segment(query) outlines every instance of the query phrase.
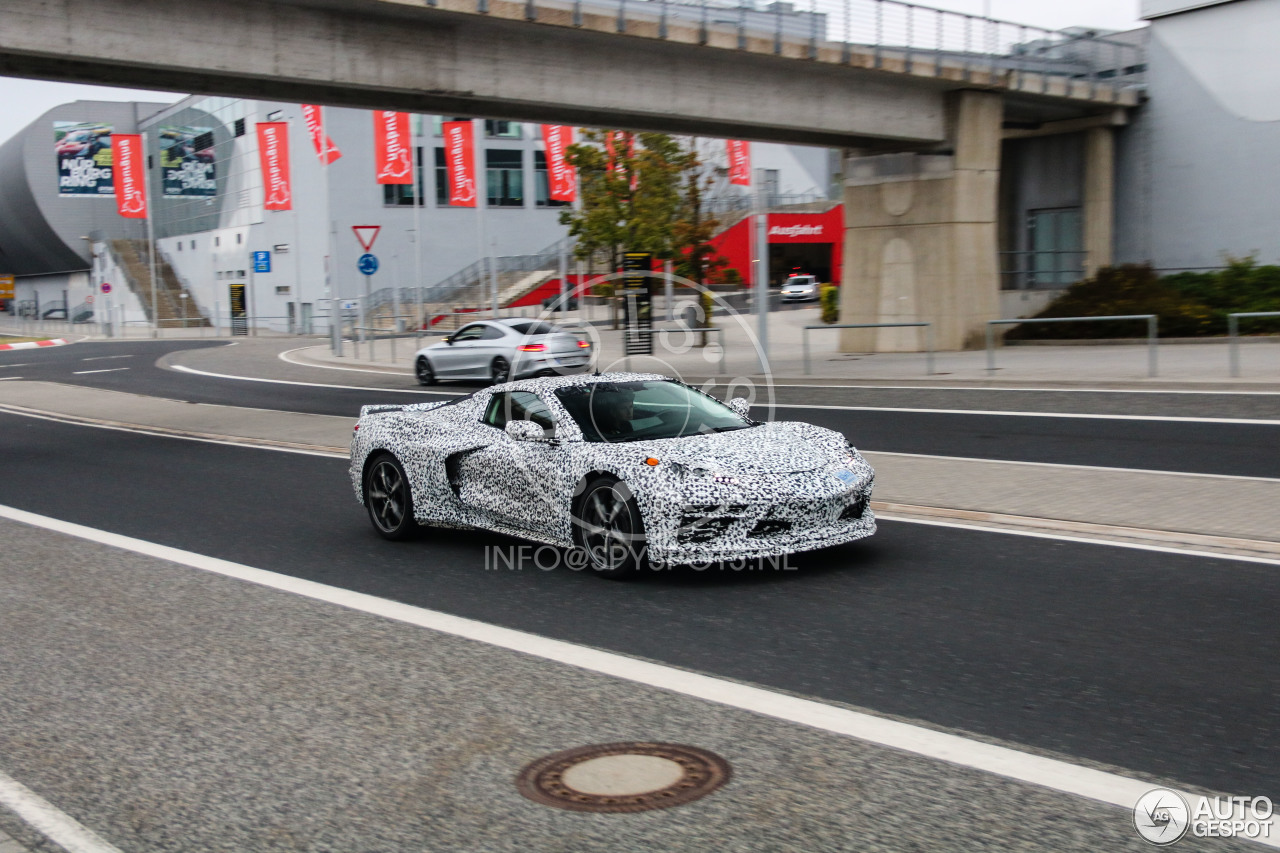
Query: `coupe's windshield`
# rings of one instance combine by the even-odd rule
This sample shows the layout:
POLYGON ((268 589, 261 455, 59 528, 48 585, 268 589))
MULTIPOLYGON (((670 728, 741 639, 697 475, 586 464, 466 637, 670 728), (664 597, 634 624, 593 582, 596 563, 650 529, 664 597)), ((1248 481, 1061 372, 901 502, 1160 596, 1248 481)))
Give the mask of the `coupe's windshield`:
POLYGON ((582 431, 585 440, 595 442, 620 442, 684 437, 697 434, 747 428, 751 423, 723 404, 680 383, 667 380, 641 380, 618 382, 597 382, 556 390, 557 397, 582 431))

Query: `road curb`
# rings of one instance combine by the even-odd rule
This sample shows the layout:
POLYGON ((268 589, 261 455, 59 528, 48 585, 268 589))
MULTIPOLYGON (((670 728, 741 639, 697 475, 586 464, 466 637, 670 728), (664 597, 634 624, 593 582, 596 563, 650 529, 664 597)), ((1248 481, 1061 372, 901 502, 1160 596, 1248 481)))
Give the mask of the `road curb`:
POLYGON ((888 519, 893 516, 906 520, 963 522, 974 527, 1051 534, 1060 534, 1103 541, 1153 546, 1190 551, 1220 553, 1226 556, 1244 556, 1270 558, 1280 558, 1280 541, 1261 540, 1135 527, 1111 525, 942 507, 932 507, 891 502, 871 501, 871 508, 888 519))
POLYGON ((37 341, 32 341, 9 344, 0 344, 0 351, 38 348, 67 345, 71 342, 60 338, 37 341))
POLYGON ((87 417, 0 403, 0 412, 75 424, 133 432, 144 434, 182 438, 222 443, 311 453, 346 458, 349 452, 347 447, 335 447, 252 437, 194 431, 160 426, 136 424, 112 420, 87 417))

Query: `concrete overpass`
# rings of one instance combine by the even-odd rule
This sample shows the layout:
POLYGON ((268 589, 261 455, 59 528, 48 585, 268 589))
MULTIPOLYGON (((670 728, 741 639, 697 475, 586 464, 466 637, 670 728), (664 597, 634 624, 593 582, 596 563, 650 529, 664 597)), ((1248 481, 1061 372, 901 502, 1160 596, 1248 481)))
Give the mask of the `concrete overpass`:
MULTIPOLYGON (((1112 44, 1113 62, 1082 63, 1058 42, 1048 50, 995 51, 1003 25, 979 20, 976 44, 966 15, 964 43, 944 37, 944 13, 938 13, 934 46, 910 35, 893 43, 832 42, 832 23, 825 12, 796 13, 777 4, 765 17, 741 7, 616 0, 225 0, 203 4, 175 4, 168 0, 7 0, 0 8, 0 74, 215 94, 460 115, 476 115, 846 147, 858 154, 845 206, 852 245, 844 292, 846 318, 921 316, 937 319, 940 348, 961 347, 997 308, 996 198, 1000 142, 1005 132, 1051 132, 1054 127, 1106 128, 1138 101, 1134 90, 1118 87, 1129 67, 1112 44), (907 152, 908 160, 867 158, 891 152, 907 152)), ((849 336, 844 344, 856 348, 915 347, 913 339, 849 336)), ((1032 47, 1047 40, 1022 27, 1021 35, 1032 47)), ((1109 211, 1109 202, 1095 198, 1089 209, 1109 211)))

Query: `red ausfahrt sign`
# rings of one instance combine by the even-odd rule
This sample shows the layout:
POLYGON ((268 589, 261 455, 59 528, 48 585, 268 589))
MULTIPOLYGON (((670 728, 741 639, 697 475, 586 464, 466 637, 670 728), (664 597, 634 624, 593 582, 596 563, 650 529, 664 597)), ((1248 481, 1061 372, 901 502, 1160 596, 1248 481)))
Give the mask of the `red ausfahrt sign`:
POLYGON ((359 226, 352 226, 352 229, 365 252, 370 252, 382 226, 372 225, 361 225, 359 226))

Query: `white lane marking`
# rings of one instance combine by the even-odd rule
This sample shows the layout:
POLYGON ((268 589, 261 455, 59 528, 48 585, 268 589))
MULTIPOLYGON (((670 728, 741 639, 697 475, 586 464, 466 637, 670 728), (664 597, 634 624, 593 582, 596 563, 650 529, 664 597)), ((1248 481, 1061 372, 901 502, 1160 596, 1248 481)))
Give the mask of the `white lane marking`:
POLYGON ((249 377, 215 373, 192 368, 181 365, 172 365, 169 369, 186 373, 217 378, 245 381, 322 388, 346 390, 357 390, 392 393, 404 393, 451 396, 464 396, 473 392, 463 392, 385 388, 331 384, 249 377))
POLYGON ((1280 391, 1253 390, 1129 389, 1105 388, 1004 387, 932 385, 882 385, 779 383, 769 383, 770 387, 839 389, 846 388, 865 390, 890 389, 899 390, 962 391, 1033 392, 1068 393, 1156 394, 1270 396, 1280 395, 1280 391))
POLYGON ((355 372, 371 373, 394 376, 413 376, 413 372, 407 368, 401 373, 384 370, 377 370, 353 367, 346 367, 337 365, 317 364, 299 361, 286 357, 291 354, 306 349, 310 349, 315 347, 303 347, 285 351, 278 354, 278 359, 294 365, 322 369, 328 369, 355 372))
MULTIPOLYGON (((101 544, 501 648, 730 707, 974 769, 1131 810, 1141 796, 1157 784, 922 727, 693 672, 354 592, 23 511, 0 505, 0 517, 101 544)), ((1280 833, 1271 845, 1280 846, 1280 833)))
POLYGON ((73 375, 80 375, 107 372, 113 372, 129 370, 132 368, 125 367, 120 368, 116 368, 100 369, 77 371, 72 372, 73 375))
POLYGON ((19 380, 24 377, 18 376, 6 376, 4 377, 0 377, 0 381, 19 380))
POLYGON ((1265 482, 1275 483, 1280 482, 1280 478, 1243 475, 1228 475, 1154 469, 1138 469, 1103 466, 1095 466, 1061 463, 1053 463, 1018 460, 993 459, 978 457, 948 456, 885 451, 880 451, 867 448, 859 448, 860 451, 877 455, 947 461, 954 461, 1038 467, 1087 471, 1100 471, 1130 474, 1152 474, 1184 477, 1265 482))
POLYGON ((1029 417, 1073 419, 1155 421, 1280 426, 1280 419, 1216 418, 1172 416, 1048 412, 918 408, 769 403, 759 403, 758 408, 773 408, 860 411, 876 411, 906 413, 954 414, 961 415, 1029 417))
POLYGON ((0 413, 43 420, 67 425, 87 427, 115 431, 141 434, 156 437, 177 439, 249 449, 260 449, 305 455, 349 460, 348 453, 327 450, 285 447, 275 445, 255 443, 242 437, 230 437, 224 438, 173 433, 141 426, 119 424, 97 423, 67 418, 49 414, 16 409, 0 404, 0 413))
POLYGON ((1005 528, 984 527, 978 523, 902 516, 892 513, 876 512, 877 520, 971 530, 982 532, 994 532, 1030 538, 1046 539, 1096 545, 1101 545, 1138 550, 1261 564, 1280 566, 1280 558, 1240 555, 1194 549, 1186 549, 1169 546, 1095 538, 1061 533, 1005 528))
POLYGON ((6 806, 27 824, 69 853, 121 853, 121 851, 17 781, 0 772, 0 803, 6 806))
POLYGON ((80 360, 85 361, 104 360, 130 358, 135 357, 133 354, 125 354, 123 355, 117 355, 97 357, 89 357, 83 358, 80 360))
POLYGON ((11 364, 0 364, 0 369, 7 369, 28 366, 30 366, 34 363, 13 363, 11 364))

